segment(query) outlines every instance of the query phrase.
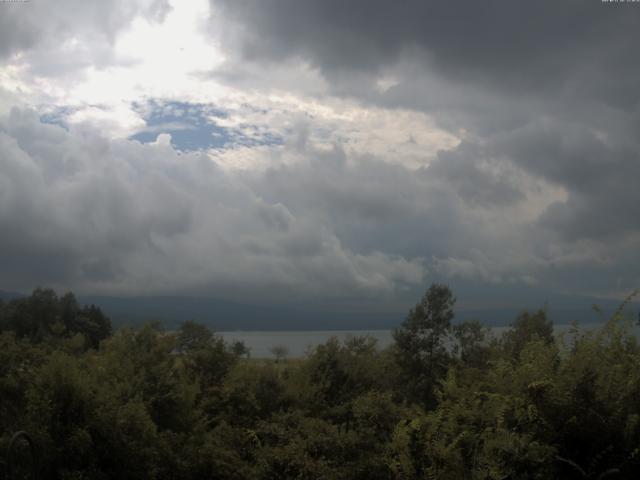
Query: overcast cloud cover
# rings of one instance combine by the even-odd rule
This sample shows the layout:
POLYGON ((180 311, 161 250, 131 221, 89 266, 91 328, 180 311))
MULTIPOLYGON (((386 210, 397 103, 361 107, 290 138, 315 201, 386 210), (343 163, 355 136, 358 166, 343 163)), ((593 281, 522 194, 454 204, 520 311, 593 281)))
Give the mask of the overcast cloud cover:
POLYGON ((105 1, 97 4, 67 0, 52 2, 0 3, 0 290, 28 290, 42 284, 89 294, 180 294, 275 302, 321 298, 378 306, 414 302, 431 281, 445 281, 461 288, 463 302, 472 305, 481 296, 500 306, 503 290, 621 296, 640 285, 640 57, 640 2, 612 3, 597 0, 514 2, 489 0, 480 2, 285 0, 217 0, 181 3, 162 0, 105 1))

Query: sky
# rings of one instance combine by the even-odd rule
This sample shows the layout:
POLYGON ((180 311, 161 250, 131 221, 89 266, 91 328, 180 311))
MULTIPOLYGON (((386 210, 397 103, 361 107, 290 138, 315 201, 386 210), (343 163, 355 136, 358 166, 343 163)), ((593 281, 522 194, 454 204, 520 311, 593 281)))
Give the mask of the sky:
POLYGON ((487 1, 277 0, 105 0, 100 2, 31 0, 0 3, 0 290, 28 291, 39 285, 91 295, 181 295, 275 304, 329 304, 374 311, 414 304, 431 282, 450 283, 464 308, 494 307, 555 294, 621 298, 640 285, 640 2, 588 0, 487 1))

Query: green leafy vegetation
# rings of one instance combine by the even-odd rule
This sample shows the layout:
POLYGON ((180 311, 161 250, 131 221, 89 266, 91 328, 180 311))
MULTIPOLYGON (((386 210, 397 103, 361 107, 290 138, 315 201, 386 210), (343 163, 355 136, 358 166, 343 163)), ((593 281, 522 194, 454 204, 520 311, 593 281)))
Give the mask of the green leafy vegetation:
POLYGON ((53 291, 38 289, 29 297, 0 304, 0 448, 5 449, 13 432, 27 429, 38 444, 43 479, 571 479, 634 478, 640 468, 640 346, 621 310, 597 331, 574 329, 557 339, 545 311, 523 312, 499 338, 477 322, 452 323, 455 299, 446 285, 432 285, 394 334, 395 344, 381 351, 371 338, 332 339, 314 349, 304 358, 286 358, 286 350, 274 361, 250 359, 242 343, 230 345, 202 325, 187 321, 176 331, 164 331, 159 324, 149 323, 138 329, 122 328, 112 333, 109 321, 96 306, 80 307, 71 293, 58 297, 53 291))

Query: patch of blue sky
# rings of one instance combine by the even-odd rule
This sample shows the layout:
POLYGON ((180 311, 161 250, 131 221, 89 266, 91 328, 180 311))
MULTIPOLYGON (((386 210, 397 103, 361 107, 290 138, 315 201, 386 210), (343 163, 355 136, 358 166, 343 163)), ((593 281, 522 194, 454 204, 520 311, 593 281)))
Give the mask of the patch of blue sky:
POLYGON ((229 135, 229 139, 234 145, 238 145, 246 147, 252 147, 266 145, 280 145, 284 144, 284 140, 282 137, 271 132, 265 132, 257 130, 248 132, 247 129, 233 129, 229 135))
POLYGON ((146 126, 130 137, 143 143, 154 142, 159 134, 166 133, 171 135, 171 142, 174 148, 181 151, 195 151, 199 150, 231 148, 235 145, 251 146, 282 143, 282 139, 276 135, 258 132, 258 127, 251 127, 247 129, 224 127, 216 124, 216 118, 224 119, 228 116, 226 112, 211 105, 180 102, 164 102, 151 100, 143 104, 133 104, 133 108, 145 119, 146 126), (253 134, 254 129, 257 133, 253 134))
POLYGON ((41 114, 39 118, 40 122, 48 124, 60 126, 66 130, 68 130, 68 125, 65 118, 74 113, 80 109, 77 107, 65 106, 57 106, 52 108, 48 108, 45 112, 41 114))

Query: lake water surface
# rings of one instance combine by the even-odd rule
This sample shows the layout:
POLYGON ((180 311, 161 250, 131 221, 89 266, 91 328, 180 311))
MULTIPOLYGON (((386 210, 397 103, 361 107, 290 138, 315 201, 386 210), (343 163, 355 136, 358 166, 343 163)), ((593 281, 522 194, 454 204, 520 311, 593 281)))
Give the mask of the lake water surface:
MULTIPOLYGON (((325 331, 247 331, 217 332, 227 341, 243 341, 250 350, 252 358, 269 358, 274 356, 271 352, 272 348, 278 346, 285 347, 288 351, 288 357, 303 357, 307 351, 316 346, 325 343, 329 338, 334 336, 342 340, 356 336, 370 336, 376 339, 379 348, 385 348, 393 342, 391 330, 341 330, 335 331, 327 330, 325 331)), ((557 325, 553 328, 558 335, 568 330, 571 325, 557 325)), ((499 335, 509 327, 491 327, 495 335, 499 335)), ((602 326, 597 324, 584 324, 581 328, 590 329, 602 326)), ((634 327, 636 335, 640 334, 640 328, 634 327)))
POLYGON ((384 348, 392 343, 392 332, 388 330, 354 330, 352 331, 254 331, 216 332, 227 341, 243 341, 250 350, 252 358, 265 358, 272 357, 271 348, 281 346, 287 348, 289 357, 302 357, 310 349, 325 342, 330 338, 334 336, 342 340, 357 336, 370 336, 376 339, 379 348, 384 348))

